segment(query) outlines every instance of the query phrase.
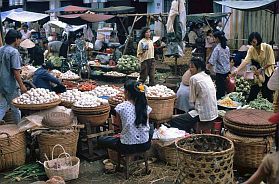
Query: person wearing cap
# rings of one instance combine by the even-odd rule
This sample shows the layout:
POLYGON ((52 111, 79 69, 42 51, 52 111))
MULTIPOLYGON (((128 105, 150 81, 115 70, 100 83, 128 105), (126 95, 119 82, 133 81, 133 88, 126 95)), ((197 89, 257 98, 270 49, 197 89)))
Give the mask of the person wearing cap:
POLYGON ((20 75, 21 67, 21 57, 19 52, 16 48, 20 45, 22 34, 17 31, 12 29, 7 32, 5 37, 5 41, 6 45, 0 48, 0 71, 1 75, 0 80, 0 122, 5 115, 6 111, 11 107, 12 115, 13 119, 15 123, 19 123, 21 119, 21 114, 19 109, 12 105, 12 100, 20 95, 20 91, 23 93, 28 92, 22 80, 20 75))
POLYGON ((43 64, 42 67, 36 70, 33 76, 33 84, 38 88, 43 88, 51 90, 49 91, 54 91, 57 93, 61 93, 66 91, 66 89, 64 85, 54 76, 49 73, 53 70, 54 66, 51 62, 47 62, 43 64), (52 83, 57 85, 54 88, 52 84, 52 83))
POLYGON ((31 35, 31 33, 28 29, 28 25, 27 24, 23 24, 22 26, 22 30, 21 28, 20 32, 22 35, 22 40, 29 39, 31 35))
POLYGON ((192 76, 190 70, 187 70, 182 77, 182 81, 176 95, 177 96, 176 107, 178 113, 180 114, 181 113, 179 112, 184 113, 188 112, 191 108, 192 110, 192 106, 189 102, 189 97, 190 89, 189 85, 190 77, 192 76))

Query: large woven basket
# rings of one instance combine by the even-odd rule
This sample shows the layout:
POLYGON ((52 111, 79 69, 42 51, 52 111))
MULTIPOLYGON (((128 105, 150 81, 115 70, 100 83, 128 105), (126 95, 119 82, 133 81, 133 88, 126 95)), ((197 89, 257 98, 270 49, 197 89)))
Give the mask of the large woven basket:
POLYGON ((14 101, 13 99, 12 104, 16 107, 20 109, 29 110, 44 110, 52 108, 58 106, 61 102, 60 98, 59 100, 53 101, 55 102, 40 104, 19 104, 14 102, 14 101))
POLYGON ((88 123, 89 123, 93 126, 99 126, 105 124, 105 123, 109 117, 109 115, 110 111, 108 111, 101 114, 97 114, 85 115, 77 115, 78 122, 83 124, 88 123))
POLYGON ((164 97, 166 98, 158 97, 148 97, 148 104, 152 109, 152 110, 149 116, 150 120, 160 121, 165 120, 171 119, 172 115, 173 115, 173 111, 176 97, 174 96, 170 97, 164 97))
POLYGON ((42 124, 43 126, 55 129, 63 129, 72 125, 73 123, 73 117, 66 113, 62 112, 49 112, 44 116, 42 120, 42 124))
POLYGON ((233 164, 234 147, 232 141, 224 137, 218 135, 202 134, 197 134, 190 137, 181 139, 176 142, 176 146, 178 150, 179 166, 179 174, 176 180, 176 183, 183 184, 230 184, 234 183, 233 164))
POLYGON ((233 110, 226 113, 223 120, 224 121, 224 125, 228 130, 234 134, 242 136, 255 137, 260 137, 272 135, 274 134, 276 130, 276 126, 275 124, 271 124, 268 120, 273 114, 272 112, 268 112, 263 110, 249 109, 243 109, 241 110, 233 110))
POLYGON ((266 154, 270 152, 272 145, 273 140, 272 137, 258 138, 244 137, 236 135, 230 132, 231 131, 225 131, 224 136, 233 141, 235 148, 234 164, 237 168, 242 170, 245 169, 247 170, 252 169, 258 168, 262 160, 266 154))
POLYGON ((106 105, 102 105, 97 107, 81 107, 83 108, 79 107, 73 106, 72 107, 73 112, 77 115, 90 115, 94 114, 96 115, 105 113, 110 110, 110 105, 108 104, 104 104, 106 105))
POLYGON ((0 128, 0 172, 3 171, 14 168, 19 166, 24 165, 26 156, 26 143, 25 136, 24 132, 19 132, 17 125, 13 124, 9 124, 7 125, 1 125, 0 128))
MULTIPOLYGON (((56 144, 60 144, 61 145, 65 148, 66 152, 70 154, 71 156, 75 156, 77 151, 77 145, 79 134, 79 130, 76 129, 70 130, 67 132, 60 131, 54 132, 43 132, 37 136, 39 146, 40 154, 40 158, 41 162, 46 160, 45 155, 45 153, 48 158, 51 158, 52 149, 56 144)), ((57 149, 54 152, 54 158, 58 157, 61 152, 61 150, 57 149)))

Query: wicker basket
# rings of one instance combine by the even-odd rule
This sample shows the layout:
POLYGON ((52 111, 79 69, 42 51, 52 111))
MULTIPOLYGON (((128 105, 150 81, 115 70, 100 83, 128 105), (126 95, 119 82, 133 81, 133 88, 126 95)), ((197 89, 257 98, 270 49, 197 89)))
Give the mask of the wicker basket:
POLYGON ((75 102, 60 101, 62 102, 58 105, 63 106, 67 108, 72 108, 72 107, 74 103, 75 102))
POLYGON ((148 97, 148 104, 152 109, 152 110, 149 116, 150 120, 160 121, 163 120, 171 119, 173 112, 175 101, 176 98, 174 96, 172 97, 167 97, 169 98, 161 97, 148 97))
MULTIPOLYGON (((57 144, 60 144, 65 148, 66 152, 73 156, 75 156, 77 151, 77 145, 79 134, 79 130, 75 129, 73 130, 68 131, 70 132, 58 132, 60 131, 54 132, 43 132, 37 136, 39 146, 40 154, 40 159, 41 161, 45 161, 45 153, 48 158, 51 158, 51 155, 53 147, 57 144)), ((54 157, 58 157, 61 152, 58 148, 54 152, 54 157)))
MULTIPOLYGON (((192 48, 190 47, 186 47, 184 51, 184 55, 183 57, 179 57, 177 60, 177 65, 188 65, 192 57, 192 48)), ((175 58, 173 57, 164 57, 164 63, 168 65, 173 66, 175 65, 175 58)))
POLYGON ((108 104, 104 105, 103 105, 96 107, 85 107, 81 108, 81 107, 72 106, 72 108, 73 112, 77 115, 87 115, 96 114, 94 115, 102 114, 110 110, 110 105, 108 104))
POLYGON ((109 115, 110 111, 106 111, 108 112, 105 112, 101 114, 93 115, 95 114, 87 115, 77 115, 78 122, 81 123, 89 123, 93 126, 99 126, 105 124, 105 123, 109 117, 109 115))
POLYGON ((16 107, 20 109, 29 110, 44 110, 52 108, 58 106, 61 102, 60 98, 59 100, 49 103, 39 104, 19 104, 14 102, 14 101, 13 99, 12 104, 16 107))
POLYGON ((73 180, 78 178, 79 174, 80 159, 79 158, 74 156, 70 156, 60 144, 58 144, 54 146, 52 150, 52 159, 44 162, 44 166, 46 174, 49 177, 47 178, 51 178, 54 176, 58 176, 62 177, 65 181, 73 180), (63 152, 61 154, 61 151, 58 157, 54 159, 54 157, 53 153, 55 149, 59 145, 63 152), (54 168, 58 166, 56 165, 64 166, 60 168, 54 168), (65 156, 64 158, 60 158, 60 156, 65 156))
POLYGON ((25 164, 26 150, 26 143, 25 136, 24 132, 19 132, 18 126, 14 124, 11 124, 7 125, 1 125, 0 128, 0 172, 6 170, 14 168, 25 164))
POLYGON ((279 90, 277 90, 274 95, 274 100, 273 105, 275 114, 277 112, 279 112, 279 90))
POLYGON ((266 154, 270 152, 272 145, 273 140, 272 137, 260 138, 243 137, 241 136, 236 135, 228 131, 226 131, 223 135, 234 142, 235 149, 234 164, 237 168, 242 169, 253 169, 258 168, 262 160, 266 154))
POLYGON ((177 150, 175 146, 175 145, 174 141, 172 144, 166 145, 160 144, 160 142, 159 140, 156 144, 156 148, 158 153, 158 155, 160 159, 161 160, 165 162, 170 165, 177 166, 178 162, 178 155, 177 150))
POLYGON ((210 184, 230 184, 234 183, 233 164, 234 147, 232 141, 224 137, 218 135, 202 134, 197 134, 190 137, 181 139, 175 143, 178 150, 179 166, 179 174, 176 180, 176 183, 185 184, 203 184, 201 183, 210 184))
POLYGON ((43 117, 42 121, 42 125, 45 127, 56 129, 63 129, 67 127, 70 127, 73 123, 73 117, 70 115, 66 113, 62 112, 49 112, 43 117))

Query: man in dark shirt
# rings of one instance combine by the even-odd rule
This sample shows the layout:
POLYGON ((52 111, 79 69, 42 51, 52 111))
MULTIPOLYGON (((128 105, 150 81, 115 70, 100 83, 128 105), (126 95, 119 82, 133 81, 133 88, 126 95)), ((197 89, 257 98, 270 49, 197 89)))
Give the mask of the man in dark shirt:
POLYGON ((52 63, 50 62, 48 62, 44 64, 43 63, 42 67, 35 71, 33 78, 33 84, 38 88, 43 88, 51 90, 49 91, 54 91, 57 93, 61 93, 66 91, 66 89, 65 87, 57 78, 50 74, 51 70, 53 70, 54 67, 52 63), (56 84, 55 88, 51 83, 52 83, 56 84))

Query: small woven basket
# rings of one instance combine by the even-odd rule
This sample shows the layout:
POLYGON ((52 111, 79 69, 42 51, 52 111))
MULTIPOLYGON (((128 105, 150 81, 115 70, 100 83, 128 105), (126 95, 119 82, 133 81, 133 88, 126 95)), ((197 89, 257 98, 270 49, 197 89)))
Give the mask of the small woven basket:
POLYGON ((152 110, 149 116, 150 120, 160 121, 163 120, 171 119, 173 112, 176 97, 174 96, 170 97, 148 97, 148 104, 152 109, 152 110))
POLYGON ((258 168, 262 160, 266 154, 270 152, 272 145, 273 140, 272 137, 259 138, 245 137, 239 136, 234 134, 229 131, 225 131, 224 136, 233 141, 235 148, 234 164, 238 169, 250 171, 248 170, 258 168))
POLYGON ((163 145, 159 143, 156 144, 156 148, 158 151, 158 155, 160 159, 161 160, 165 162, 170 165, 177 166, 178 162, 178 155, 176 147, 174 141, 172 144, 168 145, 163 145))
POLYGON ((72 156, 66 152, 62 145, 58 144, 54 146, 52 150, 52 155, 51 160, 48 160, 44 162, 44 166, 46 174, 49 177, 47 178, 51 178, 54 176, 58 176, 62 177, 65 181, 73 180, 78 178, 79 174, 80 159, 78 157, 72 156), (64 152, 60 153, 58 157, 54 159, 54 157, 53 153, 56 147, 60 146, 61 148, 63 151, 64 152), (62 155, 66 156, 63 158, 61 158, 62 155))
POLYGON ((206 134, 197 134, 191 136, 187 138, 183 138, 179 140, 175 143, 178 150, 179 166, 179 174, 176 180, 176 183, 185 184, 200 184, 204 183, 209 184, 234 184, 233 163, 234 147, 232 141, 224 137, 218 135, 206 134))

